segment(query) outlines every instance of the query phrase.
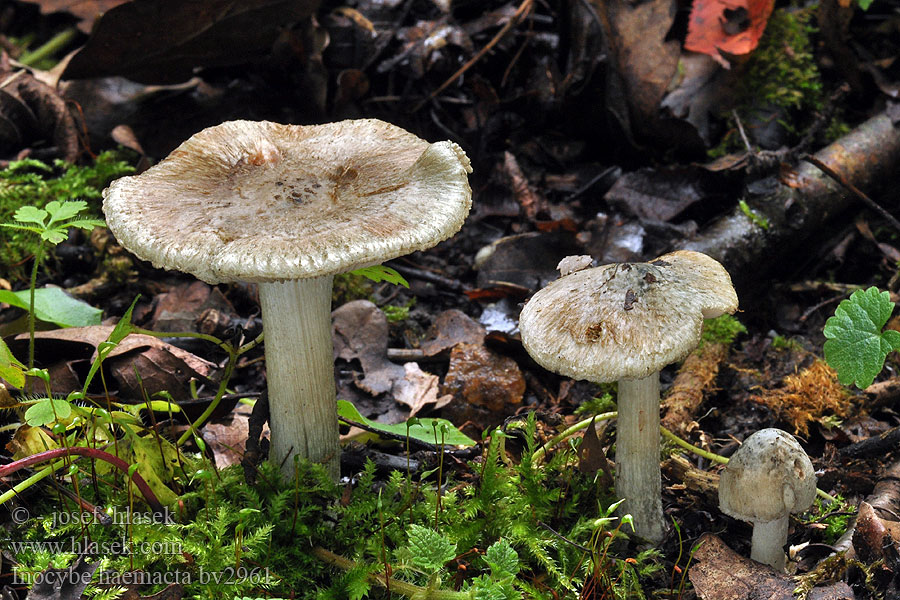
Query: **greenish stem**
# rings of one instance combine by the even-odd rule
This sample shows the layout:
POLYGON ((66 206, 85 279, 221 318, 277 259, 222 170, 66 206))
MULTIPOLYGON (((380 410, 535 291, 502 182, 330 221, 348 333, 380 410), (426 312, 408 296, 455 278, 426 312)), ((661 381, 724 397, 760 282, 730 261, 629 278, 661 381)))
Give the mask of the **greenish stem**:
POLYGON ((723 464, 728 464, 729 458, 702 449, 682 439, 666 428, 660 425, 661 434, 665 437, 676 444, 697 455, 705 458, 711 461, 723 464))
POLYGON ((36 324, 35 309, 35 292, 38 269, 41 261, 44 248, 44 243, 42 239, 36 252, 30 279, 30 293, 28 323, 29 333, 29 346, 28 369, 34 369, 35 340, 35 328, 36 324))
POLYGON ((263 341, 262 333, 256 338, 240 347, 236 348, 224 341, 214 336, 197 332, 159 332, 138 327, 134 327, 132 332, 159 338, 183 338, 188 337, 207 341, 216 345, 228 354, 229 358, 215 396, 213 400, 207 408, 190 426, 177 441, 177 445, 184 445, 209 418, 218 406, 227 390, 227 386, 233 373, 238 357, 254 348, 263 341))
POLYGON ((49 476, 58 469, 64 466, 64 461, 60 460, 36 472, 24 480, 14 486, 9 490, 0 495, 0 506, 15 497, 33 485, 49 476))
POLYGON ((51 57, 71 43, 74 39, 79 31, 74 27, 70 27, 58 33, 49 40, 39 47, 32 51, 24 52, 17 61, 27 66, 33 66, 38 62, 46 58, 51 57))

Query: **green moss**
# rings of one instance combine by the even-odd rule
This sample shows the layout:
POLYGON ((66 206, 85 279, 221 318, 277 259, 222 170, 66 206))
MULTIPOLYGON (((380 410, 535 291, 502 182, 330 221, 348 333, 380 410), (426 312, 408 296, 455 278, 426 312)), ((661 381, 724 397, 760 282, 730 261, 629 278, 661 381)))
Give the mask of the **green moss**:
POLYGON ((731 344, 738 335, 747 332, 746 328, 738 319, 731 315, 725 314, 713 319, 707 319, 704 323, 702 334, 702 343, 709 342, 727 344, 731 344))
MULTIPOLYGON (((133 172, 133 168, 125 161, 119 152, 107 151, 97 156, 92 164, 86 166, 72 165, 58 159, 52 165, 32 159, 11 162, 7 169, 0 170, 0 222, 12 222, 16 210, 22 206, 30 205, 42 208, 50 201, 84 200, 89 202, 95 215, 100 213, 99 202, 90 203, 100 198, 102 189, 115 178, 133 172)), ((0 233, 0 241, 6 249, 0 256, 0 271, 15 279, 24 277, 23 263, 33 252, 37 245, 33 235, 4 228, 0 233)))
MULTIPOLYGON (((514 435, 525 442, 520 464, 512 464, 501 443, 507 436, 496 432, 487 443, 484 456, 469 465, 470 473, 459 483, 445 470, 438 486, 433 479, 412 480, 402 470, 377 478, 375 464, 368 462, 349 485, 338 489, 320 466, 300 462, 294 481, 282 482, 277 465, 262 463, 255 484, 246 482, 239 466, 216 470, 182 456, 186 469, 176 477, 181 500, 165 518, 152 522, 137 504, 133 518, 122 518, 129 500, 125 491, 103 479, 96 485, 81 485, 81 493, 93 504, 109 507, 115 523, 102 526, 72 505, 60 506, 55 495, 37 499, 28 506, 29 519, 0 531, 0 542, 16 556, 18 576, 29 581, 50 565, 64 569, 76 560, 75 550, 90 544, 102 562, 103 579, 111 581, 124 572, 147 573, 141 595, 156 592, 173 580, 184 584, 184 598, 229 600, 240 596, 272 596, 310 599, 337 598, 384 597, 367 576, 382 572, 389 563, 393 578, 420 586, 423 598, 426 585, 441 589, 435 598, 475 597, 548 599, 561 596, 574 597, 588 584, 606 598, 647 598, 641 587, 660 588, 663 566, 658 554, 622 554, 613 561, 609 547, 619 536, 620 521, 611 516, 611 501, 594 481, 571 467, 575 459, 569 449, 554 453, 543 468, 533 468, 531 457, 537 446, 536 421, 532 414, 514 435), (343 573, 314 557, 317 546, 351 559, 356 566, 343 573), (446 559, 451 549, 465 557, 465 571, 446 559), (129 552, 116 551, 127 543, 129 552)), ((85 594, 94 600, 103 597, 95 584, 85 594)), ((85 477, 91 477, 90 466, 80 466, 85 477)))
MULTIPOLYGON (((825 92, 820 72, 815 59, 813 38, 818 30, 812 23, 816 8, 815 6, 798 10, 787 8, 775 9, 758 46, 750 55, 735 90, 735 108, 745 129, 758 122, 779 117, 779 123, 790 135, 799 136, 812 121, 814 114, 824 108, 825 92)), ((729 107, 722 116, 730 121, 729 130, 717 146, 707 153, 713 158, 745 149, 729 107)), ((828 140, 835 139, 847 128, 834 118, 827 131, 828 140)))
POLYGON ((773 12, 759 45, 750 58, 747 71, 742 80, 742 92, 745 97, 752 95, 755 99, 749 105, 767 104, 782 108, 802 110, 820 110, 823 105, 823 89, 821 77, 813 54, 810 36, 816 30, 810 23, 814 11, 807 9, 794 11, 782 9, 773 12))

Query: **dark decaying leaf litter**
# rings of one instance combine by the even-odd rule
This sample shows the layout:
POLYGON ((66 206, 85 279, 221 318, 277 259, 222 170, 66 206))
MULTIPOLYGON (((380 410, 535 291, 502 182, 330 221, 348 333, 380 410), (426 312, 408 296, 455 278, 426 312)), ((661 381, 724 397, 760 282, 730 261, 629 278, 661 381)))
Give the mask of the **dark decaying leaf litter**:
MULTIPOLYGON (((741 301, 737 318, 747 329, 732 342, 709 339, 682 363, 662 370, 662 425, 696 446, 727 457, 758 428, 777 427, 797 436, 811 457, 823 492, 842 496, 855 519, 842 537, 826 538, 824 523, 793 519, 786 550, 796 575, 779 574, 749 559, 750 527, 718 512, 716 489, 720 467, 708 458, 677 452, 663 462, 663 508, 681 527, 660 545, 668 571, 643 581, 645 592, 690 583, 680 597, 717 599, 784 598, 891 598, 900 592, 900 514, 897 354, 892 352, 875 383, 864 392, 842 385, 823 359, 824 322, 851 292, 873 286, 900 295, 896 183, 900 154, 898 18, 890 3, 868 7, 832 0, 801 6, 782 2, 550 1, 257 0, 237 3, 135 0, 99 2, 9 2, 0 7, 0 160, 86 161, 119 143, 141 170, 203 128, 236 118, 310 124, 354 118, 379 118, 430 141, 453 140, 472 160, 473 209, 461 232, 438 247, 389 262, 411 287, 338 278, 332 319, 337 397, 351 401, 369 422, 391 424, 412 417, 444 417, 477 441, 494 426, 507 431, 509 460, 517 453, 516 423, 531 411, 539 414, 541 443, 583 418, 574 411, 613 389, 563 378, 541 368, 524 352, 517 317, 530 296, 560 276, 556 266, 566 256, 583 255, 594 264, 639 262, 678 249, 698 250, 720 261, 730 273, 741 301), (45 56, 35 51, 62 31, 68 40, 45 56), (691 568, 677 556, 692 547, 691 568)), ((51 393, 61 397, 81 388, 97 350, 137 294, 133 323, 154 331, 193 331, 245 344, 262 330, 255 285, 212 286, 138 262, 100 230, 57 249, 37 285, 59 285, 104 311, 105 325, 37 332, 35 361, 51 372, 51 393)), ((133 335, 109 355, 87 393, 137 405, 165 391, 188 418, 159 424, 179 436, 208 407, 228 358, 219 348, 194 340, 133 335)), ((200 438, 220 467, 242 461, 248 428, 269 434, 238 399, 259 397, 266 388, 263 352, 258 348, 239 358, 227 397, 200 438)), ((615 421, 590 425, 576 463, 580 472, 612 486, 615 421)), ((400 447, 353 444, 346 451, 344 475, 353 475, 367 456, 384 469, 432 468, 441 449, 432 443, 409 464, 400 447)), ((28 356, 28 336, 20 310, 0 304, 0 330, 15 357, 28 356)), ((36 588, 27 598, 78 598, 84 588, 36 588)), ((0 274, 0 289, 24 289, 29 284, 0 274)), ((446 466, 469 478, 463 457, 446 466)), ((152 597, 182 598, 177 585, 152 597)), ((247 451, 257 457, 267 446, 250 443, 247 451)), ((144 598, 131 587, 123 597, 144 598)))

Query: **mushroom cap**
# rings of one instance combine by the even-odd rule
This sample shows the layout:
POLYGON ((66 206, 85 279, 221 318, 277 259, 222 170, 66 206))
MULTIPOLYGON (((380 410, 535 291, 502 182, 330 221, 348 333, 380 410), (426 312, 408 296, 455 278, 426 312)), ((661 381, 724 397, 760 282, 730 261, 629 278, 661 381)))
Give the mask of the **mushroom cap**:
POLYGON ((720 263, 701 253, 690 251, 675 251, 647 263, 610 264, 574 272, 551 283, 533 296, 521 311, 519 325, 523 343, 530 356, 547 369, 570 377, 599 383, 619 380, 643 378, 684 357, 699 343, 704 319, 736 311, 738 301, 728 273, 720 263))
POLYGON ((230 121, 198 132, 144 174, 117 179, 104 192, 104 211, 110 228, 123 247, 155 266, 187 272, 208 283, 235 281, 273 282, 330 275, 370 265, 432 246, 458 232, 471 207, 470 163, 462 149, 452 141, 431 144, 393 125, 372 118, 308 126, 284 125, 270 122, 230 121))
POLYGON ((816 493, 816 479, 810 459, 797 441, 790 435, 778 429, 771 428, 761 430, 749 436, 731 458, 721 474, 719 484, 719 508, 726 514, 740 520, 752 522, 770 522, 792 513, 803 511, 813 503, 816 493))

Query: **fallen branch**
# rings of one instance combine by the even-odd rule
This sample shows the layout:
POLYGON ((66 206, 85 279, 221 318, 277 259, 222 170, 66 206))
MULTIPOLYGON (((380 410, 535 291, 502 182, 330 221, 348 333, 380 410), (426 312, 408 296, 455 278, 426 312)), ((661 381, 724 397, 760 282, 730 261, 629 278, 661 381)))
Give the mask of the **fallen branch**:
MULTIPOLYGON (((790 183, 776 182, 772 191, 764 195, 745 197, 746 204, 758 218, 751 220, 740 206, 710 225, 696 238, 681 244, 681 248, 706 253, 725 265, 739 290, 752 294, 753 285, 775 269, 799 264, 805 254, 798 251, 830 221, 849 208, 854 198, 846 189, 813 165, 804 162, 798 165, 790 183)), ((848 134, 817 153, 814 157, 857 188, 871 190, 887 182, 900 166, 900 131, 885 113, 870 119, 848 134)))

